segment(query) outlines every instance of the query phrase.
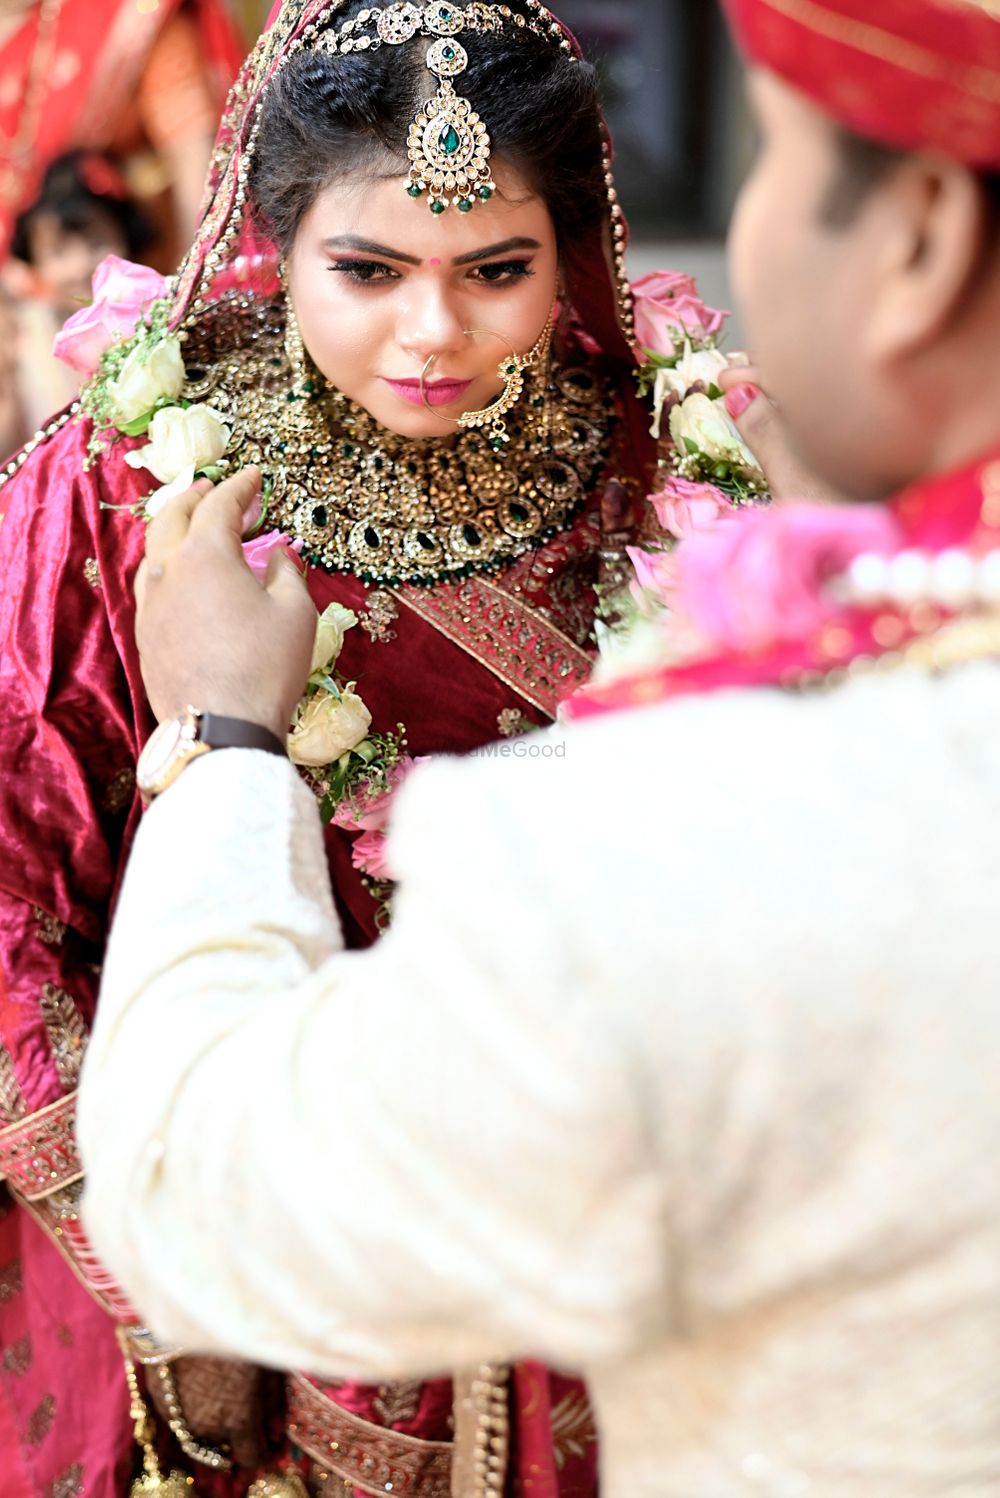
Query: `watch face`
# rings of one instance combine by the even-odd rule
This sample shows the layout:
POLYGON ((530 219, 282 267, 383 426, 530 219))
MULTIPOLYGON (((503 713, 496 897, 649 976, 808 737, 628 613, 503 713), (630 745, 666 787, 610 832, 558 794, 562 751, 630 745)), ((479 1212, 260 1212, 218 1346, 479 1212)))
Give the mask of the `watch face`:
POLYGON ((137 779, 141 789, 153 790, 181 744, 184 725, 183 720, 175 719, 161 724, 150 737, 140 755, 137 767, 137 779))

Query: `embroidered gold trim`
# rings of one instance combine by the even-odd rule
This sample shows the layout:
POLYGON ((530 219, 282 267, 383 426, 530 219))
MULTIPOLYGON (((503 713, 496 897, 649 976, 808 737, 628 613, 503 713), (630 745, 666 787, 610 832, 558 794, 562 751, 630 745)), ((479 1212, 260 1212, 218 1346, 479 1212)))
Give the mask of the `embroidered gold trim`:
POLYGON ((431 590, 402 589, 396 594, 406 605, 540 711, 554 720, 559 703, 571 690, 588 682, 593 670, 593 659, 545 618, 495 584, 481 578, 471 578, 460 584, 431 590))
POLYGON ((82 1178, 82 1167, 75 1142, 75 1119, 76 1095, 74 1091, 54 1103, 19 1120, 0 1131, 0 1179, 6 1179, 11 1187, 27 1201, 38 1201, 82 1178))
POLYGON ((53 983, 48 982, 43 985, 40 1002, 40 1008, 61 1085, 68 1091, 76 1087, 88 1038, 86 1025, 71 995, 53 983))
POLYGON ((788 19, 819 35, 924 78, 947 84, 993 103, 1000 103, 1000 73, 977 65, 967 66, 891 33, 874 24, 832 13, 816 0, 764 0, 765 5, 788 19))
POLYGON ((288 1377, 288 1433, 292 1440, 321 1467, 374 1498, 385 1498, 386 1492, 407 1498, 451 1498, 452 1447, 450 1443, 426 1441, 377 1426, 338 1406, 300 1373, 288 1377))
MULTIPOLYGON (((17 1122, 25 1116, 26 1104, 17 1079, 12 1057, 8 1049, 0 1045, 0 1126, 17 1122)), ((0 1167, 0 1178, 2 1178, 2 1167, 0 1167)))

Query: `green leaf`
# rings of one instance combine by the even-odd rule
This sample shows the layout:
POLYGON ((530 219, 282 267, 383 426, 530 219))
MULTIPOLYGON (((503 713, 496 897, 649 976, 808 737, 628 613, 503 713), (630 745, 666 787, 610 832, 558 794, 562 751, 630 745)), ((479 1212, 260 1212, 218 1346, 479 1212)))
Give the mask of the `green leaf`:
POLYGON ((683 440, 686 451, 691 456, 697 456, 701 453, 697 444, 691 439, 686 436, 683 440))
POLYGON ((127 424, 117 426, 117 430, 129 437, 145 436, 148 432, 153 412, 149 412, 127 424))

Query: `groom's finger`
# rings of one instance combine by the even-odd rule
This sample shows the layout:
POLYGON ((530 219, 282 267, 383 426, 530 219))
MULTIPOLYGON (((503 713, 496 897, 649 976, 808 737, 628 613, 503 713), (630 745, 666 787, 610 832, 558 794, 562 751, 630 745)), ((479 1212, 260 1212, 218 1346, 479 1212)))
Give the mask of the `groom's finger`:
POLYGON ((234 551, 242 544, 246 513, 261 492, 262 476, 258 468, 250 466, 216 486, 197 506, 191 519, 191 534, 202 539, 220 543, 234 551))
POLYGON ((204 497, 213 488, 209 479, 199 479, 189 489, 169 500, 149 524, 146 537, 146 559, 151 564, 164 564, 188 532, 193 514, 204 497))

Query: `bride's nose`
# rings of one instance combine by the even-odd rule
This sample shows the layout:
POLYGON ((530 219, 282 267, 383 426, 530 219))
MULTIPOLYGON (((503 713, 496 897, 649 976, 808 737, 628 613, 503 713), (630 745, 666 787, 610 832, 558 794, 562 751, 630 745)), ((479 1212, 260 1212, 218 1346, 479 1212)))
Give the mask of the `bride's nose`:
POLYGON ((468 345, 457 299, 449 296, 446 289, 432 284, 426 284, 415 289, 405 308, 401 309, 396 330, 396 337, 399 347, 423 365, 432 356, 440 357, 465 351, 468 345))

